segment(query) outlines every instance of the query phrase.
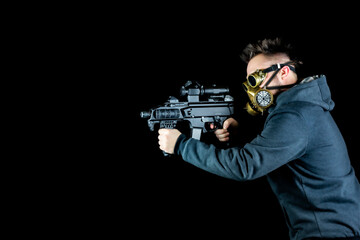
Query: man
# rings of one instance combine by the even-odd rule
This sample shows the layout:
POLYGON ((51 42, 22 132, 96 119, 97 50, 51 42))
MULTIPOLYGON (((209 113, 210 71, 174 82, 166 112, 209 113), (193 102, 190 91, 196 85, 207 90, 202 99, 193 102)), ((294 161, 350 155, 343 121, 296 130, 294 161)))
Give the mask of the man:
MULTIPOLYGON (((233 147, 226 149, 218 149, 214 146, 187 137, 176 129, 159 129, 159 141, 160 149, 166 152, 179 155, 186 161, 200 168, 223 177, 244 181, 266 176, 271 187, 277 197, 282 208, 289 230, 290 239, 360 239, 360 186, 350 162, 344 140, 330 113, 334 106, 326 80, 325 76, 318 76, 308 77, 299 82, 296 72, 296 61, 292 59, 290 46, 278 39, 270 40, 266 39, 249 45, 244 49, 242 58, 247 64, 247 80, 244 84, 244 88, 248 93, 250 101, 247 105, 248 112, 253 115, 268 113, 262 132, 249 143, 243 146, 233 147)), ((220 141, 228 141, 230 136, 229 127, 235 127, 239 124, 233 117, 224 122, 223 128, 214 132, 220 141)))

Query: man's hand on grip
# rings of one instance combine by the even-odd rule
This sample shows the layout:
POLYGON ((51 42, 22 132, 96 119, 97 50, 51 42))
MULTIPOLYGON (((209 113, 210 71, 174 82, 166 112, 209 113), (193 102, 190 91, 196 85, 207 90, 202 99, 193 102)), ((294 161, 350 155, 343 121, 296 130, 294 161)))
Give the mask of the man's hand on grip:
MULTIPOLYGON (((225 142, 229 141, 230 137, 230 129, 234 130, 234 129, 238 128, 238 122, 233 118, 228 118, 228 119, 224 121, 222 129, 218 129, 214 132, 216 136, 221 142, 225 142)), ((231 132, 232 134, 234 133, 232 132, 231 132)))

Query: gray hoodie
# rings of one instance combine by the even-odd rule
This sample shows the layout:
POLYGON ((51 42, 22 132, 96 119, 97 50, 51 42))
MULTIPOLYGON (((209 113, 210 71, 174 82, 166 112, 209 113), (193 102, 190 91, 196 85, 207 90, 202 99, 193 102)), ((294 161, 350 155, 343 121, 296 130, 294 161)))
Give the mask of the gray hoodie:
POLYGON ((192 138, 188 139, 182 134, 175 145, 175 153, 182 156, 184 160, 202 169, 220 176, 240 181, 244 181, 266 176, 271 187, 278 199, 283 211, 289 230, 290 239, 302 239, 310 237, 319 237, 326 238, 360 236, 360 186, 350 162, 345 143, 339 130, 330 113, 334 106, 325 76, 321 76, 311 81, 305 81, 282 93, 276 98, 276 105, 270 108, 263 130, 258 136, 245 146, 220 149, 192 138))

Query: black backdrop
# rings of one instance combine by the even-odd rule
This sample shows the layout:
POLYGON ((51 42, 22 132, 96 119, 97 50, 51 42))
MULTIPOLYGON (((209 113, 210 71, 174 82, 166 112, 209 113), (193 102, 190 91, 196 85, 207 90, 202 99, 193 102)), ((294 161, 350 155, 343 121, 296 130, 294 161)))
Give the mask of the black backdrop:
POLYGON ((264 177, 248 182, 238 182, 213 175, 182 161, 180 157, 165 158, 157 146, 157 134, 149 131, 146 120, 140 118, 140 112, 164 103, 170 95, 177 96, 180 88, 188 79, 228 86, 235 98, 241 127, 240 132, 245 139, 250 139, 262 130, 262 121, 248 116, 242 109, 247 97, 240 86, 246 75, 246 65, 240 61, 239 53, 250 42, 262 38, 282 37, 292 42, 296 46, 303 61, 305 74, 326 74, 336 107, 332 113, 345 139, 353 166, 359 169, 356 153, 357 110, 356 91, 358 80, 356 56, 359 52, 355 32, 348 31, 351 19, 343 19, 341 23, 335 25, 332 16, 317 17, 312 21, 261 21, 261 24, 253 23, 241 13, 222 18, 216 15, 200 17, 196 14, 177 14, 173 16, 171 11, 164 15, 157 12, 153 14, 144 10, 126 19, 119 25, 111 23, 101 31, 105 36, 102 42, 106 58, 101 63, 101 94, 95 98, 101 98, 101 104, 96 105, 102 114, 97 129, 95 142, 86 147, 91 161, 85 160, 78 183, 82 189, 79 193, 90 199, 91 212, 85 214, 96 223, 103 224, 106 232, 122 235, 126 231, 134 236, 163 237, 171 239, 175 237, 218 237, 225 239, 235 236, 255 236, 251 239, 288 239, 288 231, 280 207, 264 177))
MULTIPOLYGON (((250 40, 281 36, 295 43, 305 64, 304 71, 309 74, 326 74, 336 106, 333 115, 341 130, 348 145, 350 155, 354 166, 359 167, 355 153, 355 143, 354 132, 357 128, 355 118, 354 105, 348 103, 355 100, 355 89, 350 89, 349 84, 356 84, 358 78, 350 72, 355 63, 350 61, 352 55, 349 44, 356 44, 344 31, 339 29, 334 33, 320 27, 318 30, 281 33, 281 30, 274 31, 246 30, 242 29, 241 24, 228 26, 214 22, 206 23, 176 23, 170 27, 162 26, 152 27, 158 23, 150 21, 142 26, 141 32, 137 37, 134 51, 136 66, 132 77, 133 85, 141 99, 133 105, 132 117, 134 122, 125 125, 130 129, 135 154, 131 159, 134 165, 128 170, 134 183, 131 187, 137 197, 134 208, 134 223, 143 226, 151 235, 168 234, 187 236, 194 234, 198 236, 224 236, 248 234, 256 236, 256 239, 267 238, 287 239, 288 231, 279 206, 264 177, 250 182, 243 183, 218 177, 198 169, 184 162, 179 158, 164 158, 157 146, 157 134, 150 133, 145 120, 139 118, 139 113, 164 102, 170 95, 177 96, 180 87, 187 80, 196 80, 208 83, 214 82, 231 87, 239 111, 243 111, 246 97, 240 85, 245 78, 245 65, 239 60, 239 53, 250 40)), ((250 138, 261 130, 261 120, 250 119, 245 112, 240 114, 241 134, 246 138, 250 138)))

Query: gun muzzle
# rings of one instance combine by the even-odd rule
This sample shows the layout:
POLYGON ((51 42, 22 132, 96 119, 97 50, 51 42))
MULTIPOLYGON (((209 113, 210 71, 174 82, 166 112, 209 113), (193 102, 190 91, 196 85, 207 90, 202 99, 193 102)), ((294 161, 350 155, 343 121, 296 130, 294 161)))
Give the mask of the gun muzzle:
POLYGON ((150 118, 151 114, 149 111, 143 111, 140 113, 140 117, 143 118, 150 118))

